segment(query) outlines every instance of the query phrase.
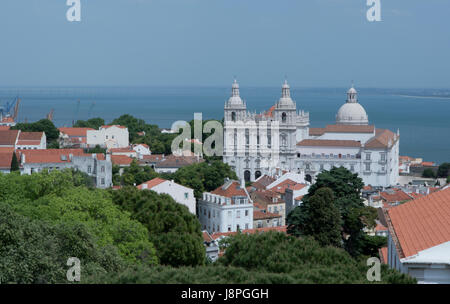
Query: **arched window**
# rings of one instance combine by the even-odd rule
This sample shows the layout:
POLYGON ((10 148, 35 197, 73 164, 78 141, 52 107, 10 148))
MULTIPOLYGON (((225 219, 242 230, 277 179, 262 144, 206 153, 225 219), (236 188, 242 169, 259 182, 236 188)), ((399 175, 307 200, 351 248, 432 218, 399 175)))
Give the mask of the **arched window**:
POLYGON ((246 182, 249 182, 251 178, 251 174, 249 170, 246 170, 244 173, 244 178, 246 182))
POLYGON ((231 113, 231 118, 234 123, 236 120, 236 113, 234 112, 231 113))
POLYGON ((282 114, 282 122, 285 123, 286 123, 287 117, 287 115, 284 111, 282 114))
POLYGON ((262 175, 261 171, 256 171, 255 174, 255 179, 257 179, 262 175))
POLYGON ((311 183, 312 182, 312 178, 311 175, 307 174, 305 177, 305 180, 311 183))

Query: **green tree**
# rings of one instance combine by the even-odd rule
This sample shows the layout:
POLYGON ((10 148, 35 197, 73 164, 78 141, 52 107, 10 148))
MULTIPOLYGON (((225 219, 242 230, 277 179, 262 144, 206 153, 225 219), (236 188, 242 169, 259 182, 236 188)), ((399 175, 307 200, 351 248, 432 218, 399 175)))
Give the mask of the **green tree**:
POLYGON ((156 177, 158 177, 158 175, 151 167, 147 166, 140 166, 136 160, 133 160, 129 167, 124 168, 121 177, 120 174, 120 168, 116 167, 113 167, 113 182, 126 186, 130 186, 139 185, 156 177))
POLYGON ((320 188, 305 202, 300 206, 299 211, 294 215, 298 217, 297 225, 289 227, 289 233, 293 235, 300 236, 305 235, 314 237, 322 246, 332 245, 330 246, 341 247, 342 245, 341 232, 341 219, 339 210, 335 204, 332 190, 328 188, 320 188))
POLYGON ((81 120, 77 120, 73 127, 84 128, 90 128, 98 130, 101 126, 105 125, 105 123, 104 119, 97 117, 98 118, 93 118, 86 120, 88 121, 81 120))
POLYGON ((195 215, 191 214, 186 206, 177 203, 169 196, 165 194, 160 195, 155 192, 147 190, 138 190, 134 187, 125 187, 116 191, 112 191, 114 203, 121 207, 122 209, 131 213, 133 219, 137 220, 145 226, 148 230, 150 240, 155 246, 161 264, 175 266, 190 265, 188 266, 203 265, 205 257, 205 250, 199 222, 195 215))
POLYGON ((24 132, 45 132, 47 140, 47 145, 49 146, 55 144, 59 136, 59 131, 55 126, 52 121, 51 121, 47 119, 42 119, 38 121, 31 123, 20 123, 16 124, 16 126, 11 127, 11 129, 20 130, 24 132))
POLYGON ((68 225, 64 224, 52 225, 39 220, 26 218, 13 211, 11 207, 0 203, 0 279, 2 283, 68 283, 66 277, 67 266, 66 262, 69 257, 78 257, 82 263, 83 276, 96 275, 119 271, 125 264, 118 254, 117 249, 111 246, 100 248, 96 243, 94 238, 82 224, 68 225))
POLYGON ((444 178, 446 178, 450 176, 450 163, 443 163, 438 167, 437 176, 437 177, 444 178))
MULTIPOLYGON (((116 283, 181 284, 292 284, 370 284, 366 277, 368 268, 365 261, 353 259, 349 254, 342 249, 333 247, 322 247, 313 238, 305 237, 300 239, 277 232, 269 232, 252 235, 240 234, 226 239, 227 248, 223 256, 216 262, 207 266, 187 267, 175 267, 159 266, 151 268, 142 266, 130 267, 123 271, 88 277, 88 283, 116 283)), ((382 265, 381 270, 381 283, 394 283, 407 284, 416 283, 415 279, 382 265)))
POLYGON ((8 204, 18 213, 33 219, 44 221, 52 225, 67 225, 72 226, 76 224, 83 225, 95 238, 97 245, 101 248, 109 246, 113 246, 117 248, 120 255, 130 263, 142 263, 150 265, 157 265, 157 258, 153 244, 148 240, 147 229, 139 222, 130 218, 129 214, 120 210, 112 201, 110 192, 99 189, 88 189, 82 186, 78 187, 74 186, 74 176, 70 170, 37 173, 30 175, 20 175, 14 174, 0 175, 0 202, 8 204))
POLYGON ((204 191, 211 191, 223 185, 225 178, 238 179, 235 173, 228 164, 226 164, 221 161, 214 160, 210 162, 204 162, 195 164, 181 168, 174 173, 173 177, 176 182, 188 187, 194 189, 194 194, 196 198, 201 198, 204 191))
POLYGON ((422 177, 427 178, 435 178, 436 176, 434 171, 430 168, 427 168, 423 171, 422 176, 422 177))
MULTIPOLYGON (((308 205, 308 201, 315 193, 319 189, 325 187, 332 189, 334 195, 336 206, 339 208, 342 219, 342 223, 341 230, 344 247, 351 255, 356 256, 361 255, 365 246, 364 241, 364 234, 363 230, 364 226, 371 228, 375 226, 376 213, 373 208, 364 206, 360 194, 364 185, 362 179, 345 168, 341 167, 337 168, 335 167, 328 171, 324 171, 319 174, 316 179, 316 183, 311 186, 308 193, 303 199, 303 204, 308 205)), ((301 213, 301 208, 297 206, 287 217, 287 221, 290 231, 295 231, 295 227, 299 225, 303 216, 301 213)))
POLYGON ((19 165, 19 161, 18 163, 17 157, 15 152, 13 152, 13 154, 11 164, 11 172, 18 171, 20 170, 19 165))

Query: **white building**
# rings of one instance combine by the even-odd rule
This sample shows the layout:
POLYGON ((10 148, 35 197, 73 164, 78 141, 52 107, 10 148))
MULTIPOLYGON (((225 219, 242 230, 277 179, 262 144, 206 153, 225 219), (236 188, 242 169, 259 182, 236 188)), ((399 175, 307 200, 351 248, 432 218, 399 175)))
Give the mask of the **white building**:
POLYGON ((127 128, 123 126, 115 125, 111 125, 109 126, 102 126, 97 130, 87 130, 87 146, 92 148, 98 145, 101 147, 112 148, 122 148, 129 147, 129 133, 127 128))
POLYGON ((138 186, 138 189, 144 190, 145 189, 154 191, 160 194, 168 194, 178 203, 186 206, 192 214, 196 215, 196 200, 194 194, 194 190, 192 189, 178 184, 173 181, 171 181, 159 178, 155 178, 142 184, 138 186))
POLYGON ((363 107, 358 103, 356 90, 352 87, 347 93, 347 102, 338 109, 335 125, 328 125, 324 128, 309 128, 309 114, 302 111, 298 113, 295 102, 290 98, 290 87, 286 82, 282 88, 282 97, 269 111, 261 114, 255 114, 247 112, 246 105, 239 96, 239 86, 235 81, 232 91, 232 96, 225 105, 224 124, 224 161, 234 169, 239 178, 243 178, 247 181, 253 181, 263 174, 270 174, 278 168, 284 170, 306 174, 306 180, 312 182, 317 174, 324 170, 342 166, 359 175, 365 183, 375 186, 388 186, 397 184, 399 173, 399 131, 395 134, 389 130, 377 129, 373 125, 369 125, 368 117, 363 107))
POLYGON ((137 154, 140 159, 145 155, 151 155, 151 151, 148 145, 146 144, 134 144, 132 147, 134 151, 136 151, 137 154))
POLYGON ((88 154, 84 153, 83 149, 46 149, 44 150, 20 150, 19 154, 20 170, 21 174, 31 174, 36 172, 40 172, 44 170, 61 170, 71 168, 85 173, 91 177, 96 187, 104 189, 108 188, 112 186, 112 163, 109 155, 99 154, 88 154))
POLYGON ((22 150, 45 149, 46 149, 46 137, 45 132, 20 132, 18 138, 18 140, 16 144, 16 149, 22 150))
POLYGON ((388 237, 387 262, 389 266, 416 278, 419 283, 450 283, 450 223, 449 219, 450 211, 450 188, 448 188, 408 202, 384 211, 388 226, 388 237))
POLYGON ((203 198, 198 203, 197 213, 203 230, 207 230, 209 233, 220 232, 233 232, 239 230, 253 229, 253 203, 249 196, 249 195, 242 182, 230 180, 212 192, 207 193, 203 193, 203 198))

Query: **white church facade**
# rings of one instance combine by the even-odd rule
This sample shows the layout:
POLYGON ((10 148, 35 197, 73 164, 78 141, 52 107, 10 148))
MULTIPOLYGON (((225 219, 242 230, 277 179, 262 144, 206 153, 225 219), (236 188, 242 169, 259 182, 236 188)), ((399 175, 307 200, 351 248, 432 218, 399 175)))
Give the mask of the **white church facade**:
POLYGON ((397 184, 399 172, 399 131, 395 133, 389 130, 376 128, 370 124, 365 110, 357 101, 357 91, 352 87, 347 93, 347 101, 338 111, 335 124, 329 125, 322 128, 310 128, 309 112, 297 111, 296 103, 291 99, 289 86, 286 81, 282 88, 282 95, 278 102, 266 112, 259 114, 248 112, 246 104, 240 97, 238 82, 234 81, 232 88, 232 95, 225 104, 224 119, 224 147, 223 160, 233 168, 240 179, 248 181, 253 181, 263 174, 273 175, 278 169, 300 173, 304 173, 308 181, 312 181, 321 171, 342 166, 359 175, 366 185, 379 186, 385 187, 397 184))

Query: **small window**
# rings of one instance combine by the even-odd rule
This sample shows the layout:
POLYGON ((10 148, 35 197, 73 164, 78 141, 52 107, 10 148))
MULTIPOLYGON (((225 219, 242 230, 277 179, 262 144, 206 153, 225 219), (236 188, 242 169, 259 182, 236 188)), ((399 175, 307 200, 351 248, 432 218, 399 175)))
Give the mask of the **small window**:
POLYGON ((190 198, 189 197, 189 193, 185 192, 187 193, 184 193, 185 200, 186 199, 190 198))

